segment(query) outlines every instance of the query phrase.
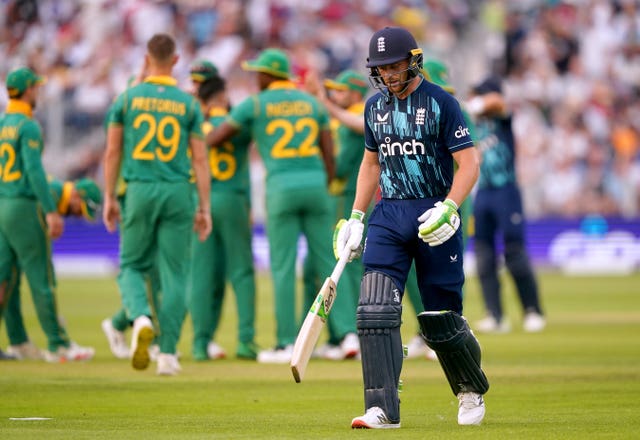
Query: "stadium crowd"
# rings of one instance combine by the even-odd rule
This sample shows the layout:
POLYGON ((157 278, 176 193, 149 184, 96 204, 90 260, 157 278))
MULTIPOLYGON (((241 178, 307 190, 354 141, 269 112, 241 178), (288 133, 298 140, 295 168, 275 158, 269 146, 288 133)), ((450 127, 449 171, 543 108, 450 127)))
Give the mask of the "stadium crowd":
MULTIPOLYGON (((534 0, 511 2, 500 0, 366 0, 355 2, 343 0, 182 0, 178 1, 158 0, 6 0, 0 3, 0 74, 3 78, 12 68, 26 64, 48 78, 38 112, 45 133, 45 168, 62 179, 87 175, 101 178, 99 169, 105 140, 104 115, 113 98, 125 88, 128 78, 139 71, 145 41, 156 32, 168 32, 176 36, 181 58, 175 73, 184 87, 188 87, 188 68, 195 59, 212 59, 229 81, 230 98, 234 104, 252 92, 253 83, 238 65, 265 47, 281 47, 291 55, 293 72, 301 78, 310 67, 331 76, 348 67, 364 72, 366 46, 372 31, 389 24, 401 25, 411 30, 428 56, 441 59, 450 67, 458 98, 464 99, 470 86, 491 71, 504 77, 506 96, 515 113, 515 128, 519 143, 519 171, 527 216, 580 216, 593 213, 634 217, 640 212, 640 8, 637 0, 534 0)), ((7 97, 0 94, 0 105, 4 105, 7 97)))

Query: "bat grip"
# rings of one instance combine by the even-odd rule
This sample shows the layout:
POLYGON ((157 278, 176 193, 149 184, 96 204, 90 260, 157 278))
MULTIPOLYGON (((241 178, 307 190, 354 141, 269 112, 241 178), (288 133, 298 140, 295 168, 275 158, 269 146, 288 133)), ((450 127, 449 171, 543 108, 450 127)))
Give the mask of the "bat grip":
POLYGON ((346 265, 349 261, 349 257, 351 253, 351 248, 345 247, 342 251, 338 260, 330 276, 330 277, 335 284, 337 284, 340 277, 346 265))

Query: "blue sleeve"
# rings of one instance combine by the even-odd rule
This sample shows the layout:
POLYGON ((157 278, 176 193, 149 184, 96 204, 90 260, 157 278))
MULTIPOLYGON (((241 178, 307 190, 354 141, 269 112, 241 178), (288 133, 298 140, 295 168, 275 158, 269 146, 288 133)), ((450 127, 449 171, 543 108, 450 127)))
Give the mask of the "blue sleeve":
POLYGON ((443 128, 443 138, 448 149, 452 153, 473 146, 470 129, 465 119, 459 104, 457 100, 452 95, 445 95, 445 99, 443 99, 442 104, 443 118, 442 116, 443 128))

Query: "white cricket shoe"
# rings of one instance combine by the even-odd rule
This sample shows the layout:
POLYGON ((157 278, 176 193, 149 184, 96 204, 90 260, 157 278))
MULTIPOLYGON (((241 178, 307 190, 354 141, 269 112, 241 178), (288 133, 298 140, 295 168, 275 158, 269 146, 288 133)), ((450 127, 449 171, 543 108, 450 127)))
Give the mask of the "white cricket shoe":
POLYGON ((434 350, 431 349, 420 335, 416 335, 411 339, 407 345, 407 352, 406 359, 425 358, 429 360, 437 360, 437 356, 434 350))
POLYGON ((80 346, 74 342, 71 342, 69 347, 59 347, 56 352, 51 352, 47 350, 43 351, 43 355, 46 362, 53 363, 63 363, 69 361, 86 361, 92 359, 95 353, 94 347, 84 347, 80 346))
POLYGON ((157 362, 159 354, 160 354, 160 348, 158 344, 153 344, 149 346, 148 350, 151 362, 157 362))
POLYGON ((133 327, 131 347, 130 351, 133 369, 142 370, 147 368, 150 362, 150 357, 149 348, 154 338, 154 331, 152 323, 149 317, 143 315, 135 319, 133 327))
POLYGON ((224 349, 219 345, 213 341, 208 343, 207 348, 207 355, 209 359, 216 360, 223 359, 226 357, 226 353, 224 349))
POLYGON ((356 417, 352 420, 351 425, 352 429, 381 429, 400 428, 400 423, 391 423, 382 409, 378 407, 370 407, 363 416, 356 417))
POLYGON ((482 333, 489 333, 502 334, 511 332, 511 327, 508 321, 504 318, 499 322, 492 316, 489 315, 481 320, 476 322, 474 328, 477 332, 482 333))
POLYGON ((483 420, 485 413, 485 405, 482 395, 474 392, 460 392, 457 396, 459 401, 458 422, 459 425, 479 425, 483 420))
POLYGON ((108 341, 111 352, 117 359, 126 359, 130 356, 130 351, 127 345, 124 333, 115 329, 110 318, 107 318, 102 321, 101 326, 104 333, 108 341))
POLYGON ((340 344, 340 348, 343 354, 343 359, 351 359, 358 358, 360 354, 360 348, 359 339, 356 333, 347 333, 340 344))
POLYGON ((179 363, 178 358, 176 354, 172 354, 160 353, 157 359, 157 374, 167 376, 174 376, 178 374, 182 369, 179 363))
POLYGON ((360 356, 360 349, 358 336, 354 333, 347 333, 339 345, 335 345, 327 343, 319 347, 313 351, 312 356, 314 358, 319 358, 327 360, 340 361, 348 359, 358 359, 360 356))
POLYGON ((531 333, 535 333, 540 332, 544 329, 546 325, 546 321, 544 317, 540 314, 536 312, 530 312, 525 314, 523 324, 523 328, 525 332, 531 333))
POLYGON ((283 347, 268 350, 264 350, 259 352, 256 360, 260 363, 270 363, 283 364, 290 363, 292 357, 293 351, 293 346, 294 345, 290 344, 283 347))
POLYGON ((62 351, 67 361, 84 361, 92 359, 95 353, 95 349, 92 347, 83 347, 79 345, 72 341, 70 344, 71 345, 62 351))
POLYGON ((316 348, 312 353, 312 358, 314 358, 339 361, 344 359, 344 354, 340 346, 327 343, 316 348))
POLYGON ((43 354, 39 348, 31 341, 27 341, 21 344, 11 345, 7 348, 6 353, 14 357, 19 360, 39 360, 43 359, 43 354))

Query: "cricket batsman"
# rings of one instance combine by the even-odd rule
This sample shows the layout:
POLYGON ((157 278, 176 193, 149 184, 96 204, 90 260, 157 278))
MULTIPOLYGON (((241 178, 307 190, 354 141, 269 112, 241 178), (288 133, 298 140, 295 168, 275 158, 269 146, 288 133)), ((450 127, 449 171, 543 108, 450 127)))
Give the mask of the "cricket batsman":
POLYGON ((370 80, 379 92, 367 100, 365 111, 365 152, 360 168, 355 199, 350 219, 339 226, 337 239, 338 253, 351 248, 353 259, 358 256, 364 228, 363 221, 369 202, 379 186, 382 196, 370 215, 363 257, 364 269, 357 312, 357 324, 361 350, 364 392, 364 415, 353 418, 351 428, 400 428, 399 380, 403 361, 403 349, 400 331, 404 288, 411 265, 414 261, 424 311, 418 317, 423 337, 436 354, 453 393, 458 399, 458 425, 477 425, 483 420, 485 412, 484 395, 490 386, 481 366, 481 348, 462 314, 462 287, 464 283, 462 235, 458 208, 472 190, 479 173, 479 158, 458 103, 453 96, 438 86, 425 80, 422 73, 423 55, 411 33, 401 27, 386 27, 374 33, 370 40, 367 66, 370 70, 370 80))

